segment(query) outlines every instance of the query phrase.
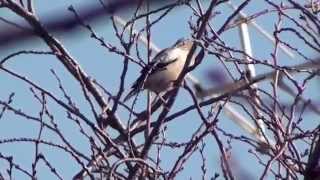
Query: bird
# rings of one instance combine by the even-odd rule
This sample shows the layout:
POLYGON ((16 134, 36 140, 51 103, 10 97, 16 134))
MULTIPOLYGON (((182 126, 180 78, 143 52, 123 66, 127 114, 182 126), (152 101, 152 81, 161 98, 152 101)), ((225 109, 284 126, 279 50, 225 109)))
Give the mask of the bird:
MULTIPOLYGON (((124 99, 124 102, 137 95, 141 91, 146 89, 152 91, 158 95, 162 92, 167 91, 173 88, 173 85, 175 81, 179 76, 183 69, 186 61, 187 56, 194 42, 193 40, 181 38, 172 46, 168 48, 166 48, 161 51, 140 71, 140 75, 131 87, 130 91, 124 99)), ((193 57, 190 64, 194 61, 193 57)))

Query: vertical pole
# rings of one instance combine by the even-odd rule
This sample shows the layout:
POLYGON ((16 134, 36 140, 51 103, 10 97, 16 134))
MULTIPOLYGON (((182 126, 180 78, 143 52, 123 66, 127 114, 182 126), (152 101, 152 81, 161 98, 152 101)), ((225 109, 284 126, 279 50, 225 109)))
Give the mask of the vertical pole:
MULTIPOLYGON (((256 77, 256 73, 254 65, 252 59, 250 58, 253 55, 252 50, 248 25, 246 21, 246 20, 241 17, 238 18, 240 18, 239 20, 243 22, 239 26, 239 32, 241 44, 242 48, 245 53, 243 56, 244 60, 248 63, 245 67, 249 75, 247 78, 251 79, 255 77, 256 77)), ((260 135, 264 135, 265 131, 265 127, 264 123, 261 118, 261 113, 258 108, 254 108, 254 114, 256 121, 257 131, 260 135)), ((259 95, 257 91, 255 90, 259 87, 258 86, 257 84, 253 84, 251 90, 249 90, 249 94, 255 99, 252 100, 256 103, 255 104, 259 106, 260 102, 258 98, 257 98, 259 95)))

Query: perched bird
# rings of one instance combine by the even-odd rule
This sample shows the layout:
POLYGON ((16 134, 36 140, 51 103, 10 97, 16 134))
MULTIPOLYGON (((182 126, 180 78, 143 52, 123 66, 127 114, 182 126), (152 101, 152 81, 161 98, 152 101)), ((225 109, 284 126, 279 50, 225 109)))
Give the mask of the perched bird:
POLYGON ((157 94, 173 88, 173 84, 174 82, 182 71, 188 54, 193 44, 193 41, 189 39, 179 39, 173 46, 162 50, 154 57, 152 61, 148 64, 141 70, 141 74, 137 80, 133 84, 129 93, 124 99, 125 102, 132 97, 136 95, 142 90, 147 89, 157 94))

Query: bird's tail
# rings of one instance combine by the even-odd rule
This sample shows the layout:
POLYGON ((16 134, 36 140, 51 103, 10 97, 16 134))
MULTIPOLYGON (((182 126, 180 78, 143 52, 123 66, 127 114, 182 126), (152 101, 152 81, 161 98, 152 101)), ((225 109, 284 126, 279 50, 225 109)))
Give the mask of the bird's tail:
POLYGON ((139 92, 139 90, 135 88, 132 88, 130 92, 128 93, 124 99, 124 103, 125 102, 134 96, 136 96, 139 92))

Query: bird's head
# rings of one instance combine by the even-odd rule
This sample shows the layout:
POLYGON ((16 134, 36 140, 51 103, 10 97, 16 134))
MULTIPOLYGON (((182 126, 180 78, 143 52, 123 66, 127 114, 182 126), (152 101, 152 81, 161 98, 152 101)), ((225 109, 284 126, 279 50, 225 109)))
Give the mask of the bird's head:
POLYGON ((178 40, 174 45, 175 48, 182 48, 180 49, 185 50, 189 51, 190 50, 192 46, 194 41, 190 39, 186 39, 182 38, 178 40))

